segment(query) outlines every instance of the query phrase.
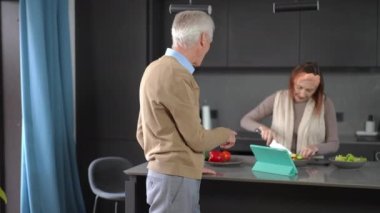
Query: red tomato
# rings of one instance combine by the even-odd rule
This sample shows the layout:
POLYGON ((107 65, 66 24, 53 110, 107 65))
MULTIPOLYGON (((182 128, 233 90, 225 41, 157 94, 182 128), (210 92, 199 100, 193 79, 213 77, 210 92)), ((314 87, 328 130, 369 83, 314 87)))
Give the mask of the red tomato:
POLYGON ((221 152, 217 150, 212 150, 214 151, 210 151, 209 154, 209 161, 212 162, 223 162, 224 160, 223 156, 221 152))
POLYGON ((231 153, 229 151, 225 150, 221 152, 223 153, 222 154, 224 161, 230 161, 231 159, 231 153))

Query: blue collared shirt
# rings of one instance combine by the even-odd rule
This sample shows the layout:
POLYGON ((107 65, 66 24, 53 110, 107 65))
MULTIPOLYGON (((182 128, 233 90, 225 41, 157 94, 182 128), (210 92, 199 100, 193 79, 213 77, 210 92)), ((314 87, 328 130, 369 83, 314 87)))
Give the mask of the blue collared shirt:
POLYGON ((195 70, 195 69, 188 59, 180 53, 168 47, 165 53, 166 56, 171 56, 175 58, 179 63, 187 69, 192 75, 195 70))

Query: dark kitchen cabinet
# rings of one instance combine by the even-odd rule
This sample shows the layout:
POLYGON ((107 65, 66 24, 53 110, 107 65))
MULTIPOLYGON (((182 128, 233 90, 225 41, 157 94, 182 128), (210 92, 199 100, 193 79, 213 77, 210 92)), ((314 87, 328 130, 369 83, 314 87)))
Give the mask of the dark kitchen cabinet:
MULTIPOLYGON (((210 50, 206 56, 203 62, 202 66, 209 67, 227 67, 227 44, 228 26, 227 22, 228 4, 228 0, 220 0, 216 1, 204 0, 198 0, 192 4, 199 4, 212 5, 212 13, 211 15, 214 21, 215 25, 215 31, 213 37, 213 41, 210 50)), ((165 22, 163 27, 164 29, 162 33, 164 34, 164 44, 161 48, 161 52, 163 53, 167 47, 171 47, 172 43, 171 38, 171 26, 174 18, 174 14, 169 14, 168 9, 170 4, 188 4, 188 1, 184 0, 173 1, 165 0, 164 6, 162 9, 165 22)))
POLYGON ((263 0, 248 1, 240 0, 230 1, 229 9, 228 38, 228 65, 234 67, 274 67, 293 66, 298 63, 299 43, 299 13, 291 13, 273 14, 272 9, 273 5, 273 1, 263 0))
MULTIPOLYGON (((310 11, 273 13, 273 3, 288 2, 292 0, 278 0, 274 1, 262 0, 249 1, 243 0, 220 0, 216 1, 204 0, 198 0, 193 4, 211 4, 213 8, 213 16, 216 26, 213 43, 209 53, 206 57, 203 66, 210 67, 293 67, 297 64, 309 61, 317 61, 321 66, 332 67, 373 67, 380 63, 380 47, 377 47, 379 22, 378 17, 379 6, 377 0, 358 1, 354 0, 319 0, 320 11, 310 11)), ((162 9, 164 17, 164 29, 163 33, 165 41, 161 52, 171 44, 170 28, 174 15, 169 14, 167 10, 172 1, 166 0, 162 9)), ((186 0, 174 2, 188 4, 186 0)))
POLYGON ((377 49, 376 45, 377 39, 377 22, 378 24, 377 13, 378 9, 377 0, 368 0, 364 1, 350 0, 320 0, 320 12, 302 12, 300 19, 300 61, 316 61, 323 66, 353 66, 357 67, 376 66, 377 55, 377 49))
MULTIPOLYGON (((206 0, 202 2, 206 2, 211 3, 213 8, 212 15, 215 25, 215 31, 213 37, 213 41, 210 49, 208 53, 205 58, 202 66, 224 67, 228 66, 227 62, 228 60, 227 56, 228 52, 227 43, 228 45, 227 37, 228 39, 228 19, 227 21, 228 15, 228 0, 208 1, 206 0)), ((203 1, 198 1, 201 2, 203 1)))
POLYGON ((234 67, 272 67, 291 66, 308 61, 315 61, 324 66, 340 67, 353 66, 357 67, 376 66, 377 61, 377 13, 378 9, 377 0, 360 1, 354 0, 320 0, 320 11, 310 11, 279 13, 272 14, 272 2, 267 0, 253 1, 230 1, 229 22, 229 34, 228 47, 229 57, 228 65, 234 67))
MULTIPOLYGON (((272 2, 267 0, 246 1, 244 0, 220 0, 216 1, 202 0, 198 0, 193 4, 212 4, 212 16, 216 25, 212 46, 203 63, 203 67, 255 67, 259 66, 266 67, 273 67, 292 66, 298 62, 298 44, 299 38, 298 13, 290 13, 277 16, 272 13, 272 2)), ((164 44, 161 48, 162 53, 166 47, 171 47, 171 39, 170 30, 174 15, 168 13, 167 10, 173 1, 166 0, 163 8, 164 26, 163 34, 165 39, 164 44)), ((173 3, 176 4, 188 4, 187 0, 180 0, 173 3)))
MULTIPOLYGON (((378 14, 377 25, 377 44, 376 42, 377 48, 377 66, 380 66, 380 41, 379 43, 380 39, 380 17, 378 14)), ((378 2, 377 12, 378 11, 380 11, 380 0, 378 2)), ((379 128, 380 130, 380 127, 379 128)))

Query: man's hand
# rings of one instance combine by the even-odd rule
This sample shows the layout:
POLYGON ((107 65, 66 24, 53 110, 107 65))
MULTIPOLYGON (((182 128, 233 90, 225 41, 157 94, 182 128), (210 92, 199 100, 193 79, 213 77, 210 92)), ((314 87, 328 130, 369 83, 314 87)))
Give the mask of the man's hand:
POLYGON ((203 167, 202 172, 202 174, 215 175, 217 174, 216 171, 213 170, 209 168, 203 167))
POLYGON ((235 131, 231 131, 230 135, 226 142, 220 145, 220 147, 224 149, 228 149, 234 146, 236 142, 236 137, 237 133, 235 131))

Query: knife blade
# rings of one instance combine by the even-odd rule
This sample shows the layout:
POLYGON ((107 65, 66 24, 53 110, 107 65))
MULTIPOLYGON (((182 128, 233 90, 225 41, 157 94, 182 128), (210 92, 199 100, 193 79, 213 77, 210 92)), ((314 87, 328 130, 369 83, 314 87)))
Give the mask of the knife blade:
POLYGON ((276 141, 277 140, 273 139, 269 146, 269 147, 274 148, 280 149, 282 150, 286 150, 290 156, 292 153, 289 149, 284 146, 276 141))
MULTIPOLYGON (((281 150, 286 150, 289 154, 290 155, 293 153, 287 148, 286 147, 279 143, 274 139, 273 139, 269 146, 269 147, 274 148, 283 149, 281 150)), ((261 134, 261 130, 258 128, 254 131, 256 132, 260 134, 261 134)))

